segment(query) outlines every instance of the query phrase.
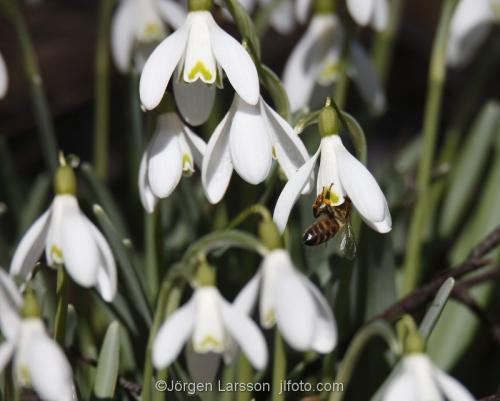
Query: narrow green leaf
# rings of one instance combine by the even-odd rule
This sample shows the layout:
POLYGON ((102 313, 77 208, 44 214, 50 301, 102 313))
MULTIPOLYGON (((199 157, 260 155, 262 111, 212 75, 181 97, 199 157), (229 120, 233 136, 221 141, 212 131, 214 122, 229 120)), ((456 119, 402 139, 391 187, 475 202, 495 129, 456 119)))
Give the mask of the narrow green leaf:
POLYGON ((308 126, 319 123, 318 122, 318 120, 320 111, 316 111, 308 113, 304 115, 300 117, 300 118, 295 125, 294 129, 296 133, 300 135, 308 126))
POLYGON ((94 205, 93 208, 94 213, 104 233, 110 244, 114 254, 118 261, 123 282, 134 307, 144 319, 149 327, 152 321, 152 313, 149 307, 144 289, 141 284, 141 279, 139 278, 136 270, 132 263, 133 259, 129 253, 128 249, 124 245, 124 241, 120 236, 111 221, 102 208, 98 205, 94 205))
POLYGON ((268 67, 261 63, 259 70, 259 77, 263 86, 265 87, 271 96, 277 111, 285 120, 290 121, 291 116, 289 103, 288 96, 280 80, 276 74, 268 67))
POLYGON ((447 302, 455 284, 455 280, 451 277, 442 284, 435 297, 432 303, 422 321, 419 327, 420 334, 422 335, 424 339, 428 339, 442 312, 447 302))
POLYGON ((100 398, 110 398, 114 397, 118 375, 120 342, 120 327, 119 323, 115 321, 110 324, 107 330, 99 356, 98 360, 94 390, 95 395, 100 398))
POLYGON ((346 129, 350 136, 355 148, 357 158, 365 165, 367 161, 367 151, 366 138, 364 132, 362 128, 356 120, 356 119, 349 114, 345 112, 341 112, 341 118, 344 125, 346 129))
POLYGON ((51 180, 48 174, 40 174, 37 178, 22 208, 19 223, 19 227, 18 231, 21 236, 41 213, 46 203, 51 184, 51 180))
POLYGON ((463 214, 469 204, 477 199, 477 195, 475 191, 481 178, 485 165, 488 160, 487 156, 491 149, 491 141, 495 133, 500 122, 500 104, 497 102, 489 102, 483 108, 469 132, 461 151, 456 162, 453 167, 448 188, 445 193, 445 197, 443 205, 443 213, 440 222, 439 232, 443 238, 447 238, 448 236, 462 221, 463 214))

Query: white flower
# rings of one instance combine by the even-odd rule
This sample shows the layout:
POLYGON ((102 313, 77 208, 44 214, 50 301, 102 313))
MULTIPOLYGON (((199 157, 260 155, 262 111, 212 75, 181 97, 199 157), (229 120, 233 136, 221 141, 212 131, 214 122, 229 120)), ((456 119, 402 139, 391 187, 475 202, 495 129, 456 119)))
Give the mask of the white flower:
POLYGON ((388 383, 386 388, 382 397, 382 401, 398 401, 402 400, 413 401, 426 401, 430 400, 437 401, 473 401, 475 399, 465 387, 458 381, 436 367, 425 354, 416 353, 404 356, 401 362, 394 378, 388 383))
POLYGON ((174 80, 174 94, 179 110, 188 123, 192 125, 198 125, 206 121, 212 108, 215 94, 215 84, 222 82, 222 70, 224 70, 231 84, 240 97, 248 103, 253 105, 257 104, 259 97, 259 82, 256 68, 251 58, 245 49, 237 41, 218 26, 209 11, 191 11, 182 26, 164 40, 153 52, 145 64, 140 81, 140 98, 145 108, 150 110, 158 106, 164 94, 171 77, 177 68, 176 76, 174 80))
MULTIPOLYGON (((316 84, 323 86, 330 86, 337 80, 339 59, 342 51, 342 44, 344 40, 344 31, 340 21, 335 14, 315 14, 312 19, 304 35, 294 49, 285 66, 283 78, 284 86, 289 96, 291 109, 295 111, 307 105, 312 96, 316 84)), ((347 72, 353 79, 363 99, 375 113, 381 113, 385 108, 385 97, 376 72, 371 60, 359 43, 352 42, 349 54, 349 66, 347 72)))
POLYGON ((266 366, 268 357, 266 344, 263 336, 255 323, 246 315, 225 300, 215 286, 202 286, 195 289, 192 298, 169 317, 159 330, 154 341, 152 354, 154 366, 159 369, 170 365, 177 357, 186 342, 191 338, 194 352, 200 354, 214 353, 223 354, 232 350, 233 341, 243 350, 252 365, 259 370, 266 366))
POLYGON ((117 9, 113 17, 111 29, 111 49, 113 58, 118 69, 123 73, 127 72, 131 68, 132 56, 135 47, 136 50, 134 59, 135 65, 139 70, 142 69, 146 56, 139 51, 141 46, 153 45, 164 39, 167 33, 163 20, 167 22, 171 27, 177 28, 182 25, 186 17, 186 12, 177 2, 170 0, 121 0, 117 9))
POLYGON ((330 306, 318 289, 301 273, 296 269, 287 252, 281 249, 273 251, 266 255, 258 272, 243 289, 237 297, 233 305, 246 313, 250 313, 256 300, 260 287, 260 322, 263 327, 270 328, 277 324, 278 328, 286 342, 295 349, 301 351, 313 350, 322 353, 327 353, 333 350, 337 342, 337 333, 336 324, 330 306))
POLYGON ((451 22, 447 51, 447 61, 449 65, 457 67, 468 63, 474 55, 476 51, 491 30, 493 23, 500 21, 500 0, 461 0, 457 6, 451 22))
POLYGON ((381 233, 386 233, 391 230, 392 222, 386 199, 375 179, 362 163, 349 153, 342 143, 340 136, 333 135, 322 138, 319 148, 309 161, 305 163, 287 183, 279 197, 275 208, 273 218, 280 231, 284 231, 290 212, 302 189, 307 183, 314 170, 317 159, 321 155, 316 183, 318 195, 322 193, 325 187, 331 189, 331 197, 332 207, 343 203, 347 194, 364 221, 372 228, 381 233))
POLYGON ((379 31, 384 30, 388 24, 389 6, 387 0, 347 0, 347 7, 352 17, 359 25, 364 26, 370 25, 375 29, 379 31))
POLYGON ((218 203, 224 195, 229 184, 233 169, 248 183, 256 185, 264 181, 268 176, 274 156, 277 160, 288 178, 293 175, 296 171, 309 157, 305 147, 290 125, 261 98, 255 106, 248 104, 236 94, 228 112, 216 128, 209 141, 202 168, 202 182, 208 200, 212 203, 218 203))
POLYGON ((19 275, 24 278, 28 277, 44 250, 47 262, 49 266, 64 264, 66 270, 75 282, 84 287, 96 286, 103 299, 109 302, 113 300, 117 287, 117 277, 115 261, 110 248, 106 240, 95 225, 81 212, 75 195, 56 195, 50 208, 35 221, 22 238, 14 254, 10 268, 10 275, 19 275))
POLYGON ((13 359, 16 382, 23 386, 33 388, 44 401, 69 401, 73 400, 72 370, 62 350, 47 334, 40 318, 21 318, 20 313, 22 298, 11 279, 4 271, 0 269, 0 324, 5 340, 0 346, 0 372, 4 369, 8 362, 13 359))
POLYGON ((0 99, 4 97, 7 91, 8 85, 8 76, 7 69, 4 60, 0 52, 0 99))
POLYGON ((138 184, 141 201, 145 209, 151 213, 154 209, 158 198, 164 198, 169 196, 177 186, 183 174, 188 175, 193 174, 195 163, 200 169, 206 146, 205 142, 188 128, 180 119, 175 112, 169 112, 159 116, 156 131, 142 157, 139 172, 139 180, 138 184))

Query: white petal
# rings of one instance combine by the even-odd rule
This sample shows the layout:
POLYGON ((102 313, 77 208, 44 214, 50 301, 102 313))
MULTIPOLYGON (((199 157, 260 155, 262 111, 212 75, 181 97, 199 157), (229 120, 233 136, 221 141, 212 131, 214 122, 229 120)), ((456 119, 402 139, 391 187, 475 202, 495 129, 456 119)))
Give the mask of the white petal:
POLYGON ((155 4, 161 17, 172 27, 175 29, 177 29, 181 27, 185 20, 187 15, 185 8, 176 2, 171 0, 156 0, 155 4))
POLYGON ((339 135, 334 135, 323 138, 321 141, 321 155, 318 172, 316 183, 316 193, 320 195, 325 187, 329 188, 333 194, 337 195, 338 201, 333 203, 333 205, 338 205, 343 203, 344 201, 345 192, 342 186, 339 176, 339 169, 335 152, 335 148, 340 140, 339 135))
POLYGON ((389 5, 387 0, 374 0, 374 8, 373 12, 372 21, 373 26, 376 30, 380 31, 384 30, 387 26, 389 17, 389 5))
POLYGON ((183 24, 179 29, 167 37, 161 44, 157 46, 148 59, 145 64, 141 75, 139 88, 141 101, 145 108, 150 110, 156 107, 162 99, 170 79, 176 67, 184 52, 187 40, 188 32, 186 24, 183 24))
POLYGON ((204 140, 197 135, 189 128, 189 127, 185 126, 183 127, 184 131, 186 140, 190 148, 193 155, 194 161, 197 167, 201 169, 204 156, 206 152, 207 145, 204 140))
POLYGON ((218 125, 211 136, 207 146, 206 152, 202 164, 202 183, 206 196, 210 203, 214 204, 219 202, 224 195, 228 186, 233 170, 229 148, 229 133, 234 113, 231 108, 218 125))
POLYGON ((404 356, 402 361, 404 369, 410 374, 412 379, 414 382, 417 389, 417 400, 444 401, 444 400, 435 383, 433 377, 433 368, 429 359, 426 354, 409 354, 411 355, 404 356))
POLYGON ((3 58, 0 52, 0 98, 3 98, 7 91, 9 78, 8 80, 8 74, 6 66, 3 58))
POLYGON ((15 276, 20 275, 24 280, 32 270, 40 257, 43 251, 49 227, 49 219, 51 212, 51 208, 45 212, 35 221, 24 235, 18 245, 14 254, 10 267, 10 274, 15 276))
POLYGON ((272 163, 272 148, 269 134, 267 130, 266 121, 264 116, 260 112, 259 106, 253 106, 246 103, 235 94, 236 109, 231 126, 229 136, 229 143, 232 163, 236 171, 248 183, 256 185, 264 181, 268 176, 272 163))
POLYGON ((256 68, 252 59, 242 45, 218 26, 210 15, 209 31, 210 29, 210 38, 214 55, 217 61, 225 72, 232 86, 241 98, 246 102, 252 105, 256 105, 259 99, 259 81, 256 68))
POLYGON ((179 111, 185 120, 190 124, 194 126, 200 125, 207 121, 213 108, 216 90, 215 85, 212 84, 208 85, 201 80, 198 80, 192 83, 187 83, 182 80, 174 79, 173 86, 175 100, 179 111))
POLYGON ((197 11, 189 13, 187 20, 190 26, 187 45, 186 46, 185 59, 183 69, 183 80, 189 83, 195 82, 198 79, 206 83, 215 83, 217 73, 216 62, 212 49, 210 38, 210 33, 209 28, 213 19, 212 15, 207 11, 197 11))
POLYGON ((22 303, 22 297, 11 278, 4 270, 0 268, 0 324, 2 332, 7 339, 15 339, 20 320, 20 310, 22 303))
POLYGON ((100 253, 100 263, 97 278, 97 284, 96 286, 98 291, 106 302, 112 302, 116 294, 117 288, 117 278, 116 263, 109 245, 105 238, 99 230, 90 220, 86 219, 86 221, 90 228, 92 234, 100 253))
POLYGON ((111 27, 111 52, 116 66, 121 73, 126 73, 130 67, 131 55, 135 37, 137 3, 129 0, 130 1, 121 1, 118 6, 113 17, 111 27))
POLYGON ((302 24, 306 22, 309 12, 311 5, 311 0, 296 0, 296 17, 298 21, 302 24))
POLYGON ((305 185, 307 184, 314 169, 315 164, 320 153, 320 148, 298 171, 296 174, 291 177, 283 189, 277 201, 273 215, 273 219, 281 233, 283 232, 294 204, 298 198, 305 185))
POLYGON ((477 400, 460 382, 434 366, 434 377, 438 384, 442 392, 445 396, 447 400, 452 401, 472 401, 477 400))
POLYGON ((370 57, 366 53, 359 43, 353 42, 351 46, 350 55, 350 61, 352 65, 352 71, 354 80, 363 99, 375 114, 380 114, 386 109, 386 102, 385 95, 376 71, 370 57))
POLYGON ((290 125, 261 98, 261 105, 262 113, 265 113, 270 131, 272 135, 274 149, 279 163, 286 175, 288 179, 309 159, 309 155, 305 146, 299 137, 290 125))
POLYGON ((312 346, 315 351, 321 353, 328 353, 333 350, 337 342, 337 330, 335 320, 330 306, 325 298, 314 284, 309 281, 305 276, 301 275, 302 281, 312 294, 315 302, 318 314, 318 319, 316 325, 316 330, 312 346))
POLYGON ((182 128, 179 120, 175 113, 168 113, 159 115, 157 131, 152 140, 148 153, 149 158, 148 167, 148 180, 152 191, 157 197, 162 198, 167 197, 171 194, 178 184, 182 176, 182 155, 177 135, 182 135, 182 128))
POLYGON ((4 371, 3 370, 7 364, 11 359, 13 355, 15 347, 15 342, 13 341, 4 341, 0 346, 0 371, 4 371))
POLYGON ((146 149, 143 154, 141 159, 139 171, 138 176, 138 183, 140 199, 142 204, 144 208, 148 213, 152 213, 157 203, 158 199, 153 193, 150 187, 148 179, 148 149, 146 149))
POLYGON ((68 214, 64 216, 61 227, 61 247, 65 268, 76 283, 84 287, 91 287, 96 284, 100 265, 99 250, 92 234, 91 228, 88 224, 85 216, 80 212, 68 214))
POLYGON ((233 307, 239 310, 248 315, 251 314, 256 302, 258 296, 259 288, 261 280, 261 275, 258 271, 248 282, 238 294, 233 302, 233 307))
POLYGON ((341 182, 347 194, 362 217, 365 221, 376 222, 381 222, 386 220, 387 203, 385 197, 375 179, 362 163, 349 153, 340 141, 339 137, 339 142, 335 149, 341 182))
POLYGON ((41 334, 33 336, 29 348, 30 350, 27 357, 27 367, 30 374, 33 387, 42 399, 49 401, 71 401, 73 396, 72 385, 72 370, 70 365, 63 352, 56 343, 45 334, 41 334))
POLYGON ((265 340, 262 334, 257 326, 247 315, 233 307, 222 298, 222 318, 227 329, 236 342, 241 348, 254 368, 259 370, 264 369, 267 364, 268 356, 267 348, 265 340))
POLYGON ((157 369, 161 369, 170 365, 177 357, 193 330, 195 317, 195 305, 193 297, 191 300, 174 312, 160 328, 154 339, 152 352, 153 364, 157 369))
POLYGON ((307 287, 303 283, 298 274, 294 272, 290 272, 281 275, 276 281, 275 290, 276 304, 275 308, 277 325, 286 342, 293 348, 299 351, 303 351, 310 350, 314 341, 318 314, 313 298, 307 287))
POLYGON ((220 294, 215 287, 201 287, 195 290, 194 296, 196 299, 196 317, 195 326, 192 339, 194 350, 201 353, 208 352, 212 352, 223 353, 225 346, 225 332, 221 314, 220 294))
POLYGON ((289 1, 285 1, 280 3, 278 7, 272 11, 271 18, 271 26, 277 31, 282 34, 288 34, 295 28, 294 11, 294 7, 293 2, 289 1))
POLYGON ((347 7, 350 13, 353 18, 359 25, 364 26, 368 25, 370 18, 372 14, 375 0, 347 0, 347 7))
POLYGON ((294 49, 289 58, 285 66, 283 76, 283 84, 289 97, 291 110, 295 111, 307 105, 311 96, 321 65, 334 41, 338 21, 334 15, 315 15, 312 19, 307 30, 294 49))
POLYGON ((416 384, 409 373, 403 370, 401 370, 387 386, 384 394, 382 400, 385 401, 418 401, 421 399, 417 398, 418 390, 416 387, 416 384))

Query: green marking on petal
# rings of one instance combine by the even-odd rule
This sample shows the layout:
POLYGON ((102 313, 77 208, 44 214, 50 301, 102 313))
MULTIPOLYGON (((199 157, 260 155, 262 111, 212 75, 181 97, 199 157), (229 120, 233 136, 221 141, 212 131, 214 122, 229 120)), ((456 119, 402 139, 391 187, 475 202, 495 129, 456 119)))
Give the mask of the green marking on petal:
POLYGON ((212 336, 208 335, 209 336, 204 337, 202 341, 200 343, 200 347, 201 349, 216 348, 220 347, 222 345, 221 342, 220 342, 212 336))
POLYGON ((53 244, 50 249, 51 254, 53 258, 57 261, 63 260, 62 259, 63 257, 62 250, 59 248, 54 244, 53 244))
POLYGON ((212 74, 205 66, 202 61, 198 61, 191 70, 188 74, 189 81, 190 80, 194 80, 198 75, 201 75, 205 81, 210 81, 212 78, 212 74))
POLYGON ((184 153, 182 157, 182 160, 183 172, 190 172, 191 170, 192 161, 187 153, 184 153))
POLYGON ((276 149, 274 145, 272 147, 272 155, 273 159, 276 159, 277 157, 276 153, 276 149))
POLYGON ((23 365, 20 368, 18 371, 18 380, 22 383, 20 384, 29 385, 31 382, 31 377, 29 371, 27 367, 23 365))
POLYGON ((333 80, 334 77, 338 74, 339 68, 338 63, 328 62, 323 67, 320 72, 319 77, 320 81, 327 81, 333 80))
POLYGON ((265 313, 264 318, 264 326, 269 327, 273 326, 275 323, 275 314, 274 309, 270 309, 265 313))
POLYGON ((159 34, 161 30, 157 23, 153 22, 150 22, 146 24, 144 31, 144 35, 147 36, 155 36, 159 34))

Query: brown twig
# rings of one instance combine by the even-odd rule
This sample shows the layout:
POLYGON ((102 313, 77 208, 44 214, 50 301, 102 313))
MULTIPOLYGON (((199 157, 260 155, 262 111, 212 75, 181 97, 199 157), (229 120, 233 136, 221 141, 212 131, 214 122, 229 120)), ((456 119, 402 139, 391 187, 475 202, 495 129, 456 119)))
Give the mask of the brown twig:
POLYGON ((500 401, 500 393, 495 394, 491 395, 482 398, 477 400, 480 401, 500 401))

